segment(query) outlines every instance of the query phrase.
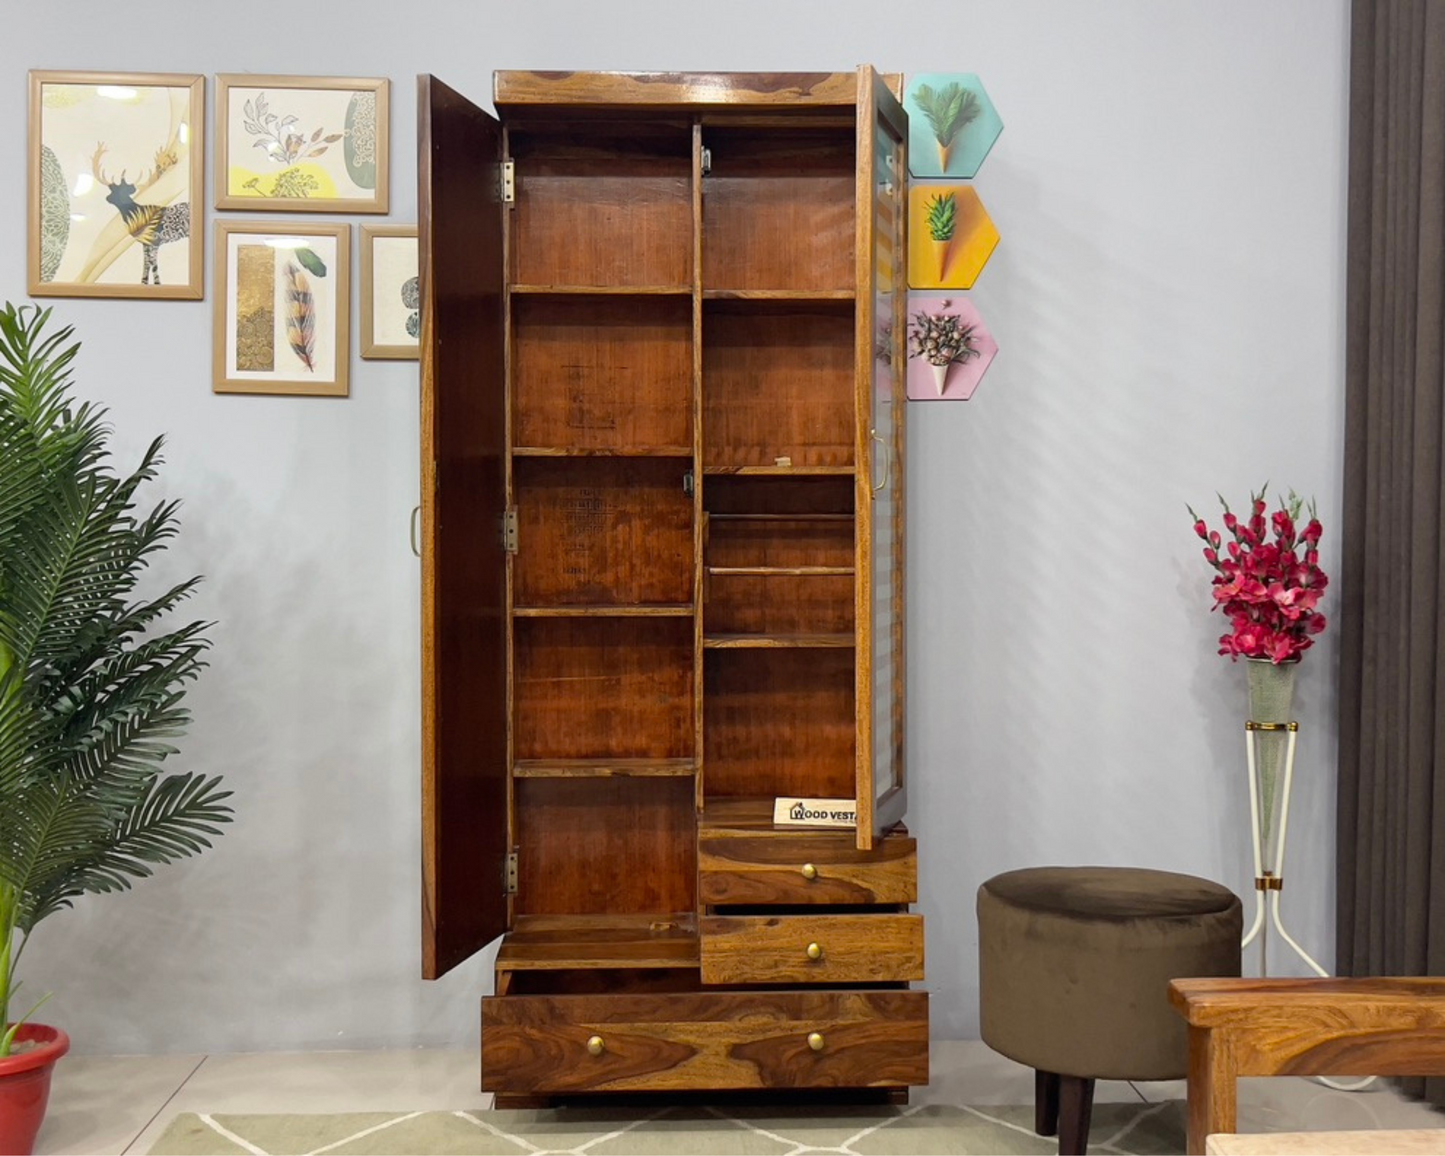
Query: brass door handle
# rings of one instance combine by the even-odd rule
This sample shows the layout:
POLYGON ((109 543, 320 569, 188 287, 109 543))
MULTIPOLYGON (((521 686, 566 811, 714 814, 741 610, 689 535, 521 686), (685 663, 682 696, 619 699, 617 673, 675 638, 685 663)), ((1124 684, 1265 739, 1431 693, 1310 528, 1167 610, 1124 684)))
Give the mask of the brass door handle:
POLYGON ((817 869, 813 863, 805 863, 801 868, 801 873, 804 878, 810 881, 816 879, 818 874, 817 869))
POLYGON ((587 1050, 590 1055, 597 1056, 602 1054, 605 1050, 605 1043, 602 1037, 594 1035, 587 1040, 587 1050))
POLYGON ((818 960, 822 958, 823 954, 823 950, 820 944, 816 942, 810 942, 806 949, 806 955, 811 960, 818 960))
POLYGON ((416 505, 411 512, 410 520, 409 537, 412 551, 419 559, 421 556, 420 545, 417 538, 418 521, 421 510, 420 505, 416 505))
POLYGON ((824 1049, 826 1042, 824 1037, 821 1033, 813 1032, 807 1036, 807 1043, 811 1050, 816 1051, 820 1051, 824 1049))

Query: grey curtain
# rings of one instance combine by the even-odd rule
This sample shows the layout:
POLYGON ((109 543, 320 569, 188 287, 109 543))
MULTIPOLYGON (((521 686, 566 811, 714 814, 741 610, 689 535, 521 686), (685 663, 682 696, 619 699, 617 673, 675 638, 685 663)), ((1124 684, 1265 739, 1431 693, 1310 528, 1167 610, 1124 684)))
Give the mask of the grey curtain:
MULTIPOLYGON (((1351 49, 1343 558, 1338 609, 1341 633, 1337 899, 1337 969, 1344 975, 1445 975, 1445 598, 1442 514, 1445 510, 1442 352, 1445 348, 1445 0, 1353 0, 1351 49)), ((1410 1080, 1406 1089, 1445 1105, 1445 1080, 1410 1080)))

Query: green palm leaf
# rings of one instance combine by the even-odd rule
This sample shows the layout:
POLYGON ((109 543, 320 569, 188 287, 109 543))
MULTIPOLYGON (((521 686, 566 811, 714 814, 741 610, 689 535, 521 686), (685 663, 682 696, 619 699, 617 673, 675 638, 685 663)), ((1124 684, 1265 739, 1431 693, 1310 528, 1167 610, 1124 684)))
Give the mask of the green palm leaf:
MULTIPOLYGON (((232 813, 218 779, 162 772, 190 718, 181 699, 204 666, 208 623, 198 621, 167 630, 164 624, 200 581, 190 578, 149 599, 133 597, 147 566, 177 533, 176 502, 161 503, 145 514, 136 508, 138 493, 162 465, 160 438, 153 442, 129 474, 111 468, 104 411, 72 400, 70 370, 78 350, 69 326, 47 333, 48 311, 11 305, 0 311, 0 1026, 8 1021, 19 937, 84 893, 121 890, 161 865, 205 850, 232 813)), ((7 1054, 8 1038, 0 1035, 0 1055, 7 1054)))
POLYGON ((959 132, 979 116, 983 107, 976 93, 956 82, 952 82, 937 90, 926 84, 920 85, 914 92, 914 100, 924 115, 939 145, 946 146, 952 143, 959 132))

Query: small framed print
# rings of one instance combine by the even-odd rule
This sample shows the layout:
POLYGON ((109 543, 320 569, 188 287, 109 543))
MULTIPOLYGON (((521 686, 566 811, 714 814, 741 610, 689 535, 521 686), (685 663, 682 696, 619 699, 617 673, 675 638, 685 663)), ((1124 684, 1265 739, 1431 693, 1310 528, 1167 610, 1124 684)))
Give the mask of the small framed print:
POLYGON ((349 330, 349 224, 275 224, 264 221, 224 220, 215 224, 215 294, 213 340, 214 390, 219 393, 344 396, 348 394, 349 330))
POLYGON ((203 75, 30 71, 29 76, 27 279, 30 296, 109 297, 198 300, 203 296, 203 236, 204 79, 203 75))
POLYGON ((360 229, 361 293, 361 333, 360 354, 363 359, 419 359, 420 315, 417 226, 411 225, 383 226, 362 225, 360 229))
POLYGON ((384 213, 388 212, 389 170, 389 80, 382 78, 341 78, 235 74, 217 75, 215 176, 216 208, 254 211, 384 213))

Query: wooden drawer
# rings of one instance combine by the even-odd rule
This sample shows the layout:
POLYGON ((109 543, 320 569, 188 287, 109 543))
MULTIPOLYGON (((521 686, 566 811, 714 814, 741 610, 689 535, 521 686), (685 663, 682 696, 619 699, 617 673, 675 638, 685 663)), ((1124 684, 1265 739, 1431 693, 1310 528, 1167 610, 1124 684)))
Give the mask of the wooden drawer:
POLYGON ((699 843, 699 901, 706 905, 741 904, 910 904, 917 901, 916 841, 911 837, 892 835, 871 851, 858 850, 852 835, 789 835, 701 836, 699 843))
POLYGON ((649 1091, 853 1087, 900 1087, 928 1082, 928 993, 908 991, 849 991, 845 992, 748 992, 636 995, 493 996, 482 1001, 482 1086, 484 1091, 547 1094, 594 1091, 649 1091))
POLYGON ((921 980, 925 977, 923 916, 907 914, 861 914, 849 915, 709 916, 699 920, 701 976, 704 984, 891 982, 921 980))

